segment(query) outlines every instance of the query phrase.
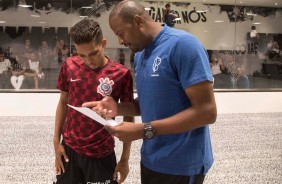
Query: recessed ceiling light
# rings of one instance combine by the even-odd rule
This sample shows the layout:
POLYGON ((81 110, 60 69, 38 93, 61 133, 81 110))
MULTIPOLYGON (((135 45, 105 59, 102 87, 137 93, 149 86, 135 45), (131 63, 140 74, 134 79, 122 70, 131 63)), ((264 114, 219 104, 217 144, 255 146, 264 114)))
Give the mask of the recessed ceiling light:
POLYGON ((88 18, 88 16, 80 16, 80 18, 88 18))
POLYGON ((38 22, 38 23, 43 24, 47 23, 43 21, 42 22, 38 22))
POLYGON ((275 3, 276 7, 278 4, 279 3, 275 3))
POLYGON ((178 21, 182 19, 180 18, 175 18, 174 21, 178 21))
POLYGON ((85 6, 80 8, 89 9, 94 8, 91 6, 85 6))
POLYGON ((240 5, 241 4, 244 2, 240 1, 240 5))
POLYGON ((196 10, 197 13, 203 13, 209 11, 207 10, 196 10))
POLYGON ((254 22, 253 24, 254 24, 258 25, 262 23, 258 22, 254 22))
POLYGON ((253 13, 246 13, 247 16, 257 16, 257 14, 253 13))
POLYGON ((36 17, 36 18, 40 17, 40 15, 36 15, 32 14, 31 17, 36 17))
POLYGON ((204 30, 205 33, 210 32, 208 30, 204 30))
POLYGON ((6 23, 6 21, 0 21, 1 24, 6 23))
POLYGON ((221 23, 225 21, 221 20, 216 20, 213 22, 217 23, 221 23))
POLYGON ((27 8, 34 7, 32 5, 17 5, 20 7, 27 8))

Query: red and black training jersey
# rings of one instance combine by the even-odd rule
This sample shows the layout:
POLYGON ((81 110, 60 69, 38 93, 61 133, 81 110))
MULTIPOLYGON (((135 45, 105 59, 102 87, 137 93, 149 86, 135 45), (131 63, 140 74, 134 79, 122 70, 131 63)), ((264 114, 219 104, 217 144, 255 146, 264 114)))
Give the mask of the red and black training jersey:
MULTIPOLYGON (((107 64, 100 68, 96 69, 92 69, 83 63, 79 56, 75 56, 67 59, 62 66, 57 84, 57 88, 62 91, 69 93, 68 104, 80 107, 85 102, 102 100, 104 96, 112 96, 116 101, 127 102, 133 101, 133 80, 129 70, 121 64, 108 60, 107 64)), ((64 142, 79 154, 98 158, 106 156, 110 154, 114 151, 114 138, 105 130, 101 124, 73 109, 68 107, 67 117, 62 132, 64 142)))

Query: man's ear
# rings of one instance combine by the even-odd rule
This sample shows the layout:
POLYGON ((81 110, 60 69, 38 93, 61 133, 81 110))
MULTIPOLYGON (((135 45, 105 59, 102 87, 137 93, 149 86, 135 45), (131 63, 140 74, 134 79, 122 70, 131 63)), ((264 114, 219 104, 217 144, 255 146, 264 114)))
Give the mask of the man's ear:
POLYGON ((107 43, 106 39, 104 38, 103 37, 101 44, 102 42, 102 47, 105 48, 107 43))
POLYGON ((142 19, 143 18, 137 15, 136 14, 133 18, 133 23, 135 23, 138 27, 142 27, 144 23, 144 20, 142 19))

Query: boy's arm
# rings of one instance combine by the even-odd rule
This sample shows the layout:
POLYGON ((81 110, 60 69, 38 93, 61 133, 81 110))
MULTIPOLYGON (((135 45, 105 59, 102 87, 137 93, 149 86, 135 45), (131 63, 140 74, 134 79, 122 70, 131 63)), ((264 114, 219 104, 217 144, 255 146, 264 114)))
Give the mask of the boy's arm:
POLYGON ((67 163, 69 159, 67 156, 64 148, 62 144, 61 146, 61 137, 63 125, 64 125, 67 113, 67 109, 68 95, 70 95, 66 92, 61 91, 61 93, 59 101, 57 107, 55 119, 55 125, 53 142, 54 146, 55 154, 55 165, 57 176, 65 171, 64 165, 63 167, 62 157, 62 155, 67 163))
MULTIPOLYGON (((126 142, 128 143, 123 143, 123 147, 121 156, 119 161, 115 169, 114 176, 114 180, 118 180, 119 183, 123 183, 125 180, 129 172, 129 160, 130 156, 131 142, 126 142), (120 177, 119 179, 118 177, 118 172, 120 177)), ((125 116, 123 121, 134 122, 134 117, 130 116, 125 116)))
MULTIPOLYGON (((123 183, 126 178, 129 172, 129 160, 130 154, 131 142, 126 142, 128 143, 123 143, 123 147, 121 156, 119 161, 115 169, 114 176, 114 180, 118 180, 118 183, 123 183), (121 178, 116 178, 118 177, 118 172, 120 177, 121 178)), ((121 86, 127 86, 125 87, 124 87, 121 93, 122 93, 120 101, 123 102, 127 103, 131 103, 134 101, 133 98, 133 80, 131 75, 128 71, 124 78, 123 85, 121 86)), ((134 116, 132 115, 124 115, 123 120, 125 122, 133 122, 134 124, 134 116)))
POLYGON ((60 143, 61 134, 62 128, 64 124, 66 117, 67 109, 68 93, 66 92, 61 91, 60 99, 59 100, 56 111, 55 120, 55 125, 54 136, 54 140, 53 138, 54 143, 60 143))

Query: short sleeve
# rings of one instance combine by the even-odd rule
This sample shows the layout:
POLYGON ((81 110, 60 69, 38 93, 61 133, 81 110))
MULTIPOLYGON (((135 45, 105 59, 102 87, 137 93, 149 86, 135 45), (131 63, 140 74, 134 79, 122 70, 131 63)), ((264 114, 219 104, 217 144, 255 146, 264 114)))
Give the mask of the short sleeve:
POLYGON ((213 79, 210 67, 207 53, 205 49, 201 43, 193 36, 189 34, 187 35, 182 35, 178 40, 174 48, 174 49, 171 60, 172 60, 175 67, 178 73, 178 76, 182 85, 183 89, 185 89, 190 86, 205 81, 213 81, 213 79))
POLYGON ((133 79, 129 70, 128 69, 125 75, 124 75, 122 83, 122 87, 120 95, 120 101, 123 102, 132 102, 134 98, 133 95, 133 79))

